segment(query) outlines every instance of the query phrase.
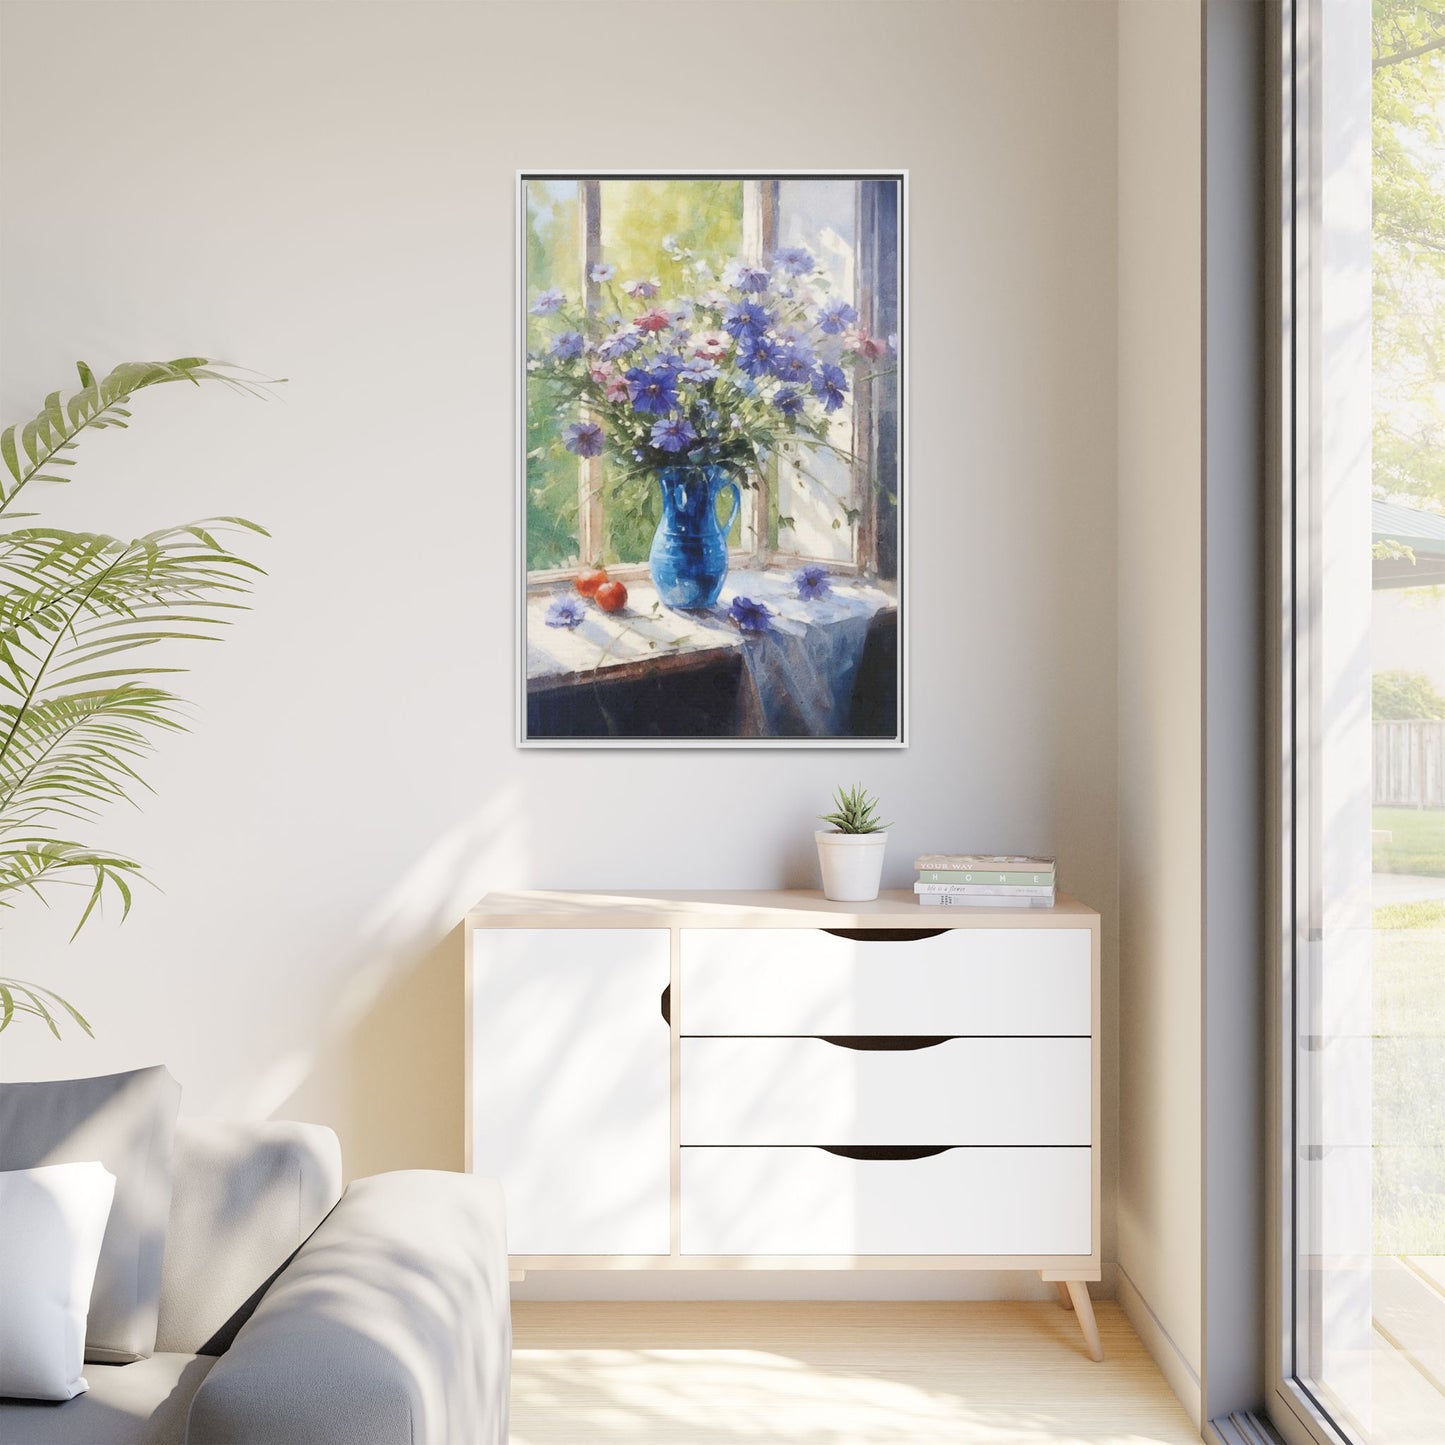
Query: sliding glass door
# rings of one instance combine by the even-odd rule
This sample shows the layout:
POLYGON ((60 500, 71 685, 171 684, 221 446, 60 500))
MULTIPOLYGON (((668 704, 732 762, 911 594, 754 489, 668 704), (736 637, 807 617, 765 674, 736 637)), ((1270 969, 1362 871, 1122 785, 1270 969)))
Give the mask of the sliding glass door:
POLYGON ((1379 0, 1299 0, 1282 8, 1280 296, 1286 342, 1281 355, 1279 765, 1284 823, 1278 855, 1281 986, 1278 1011, 1277 1200, 1279 1322, 1272 1416, 1289 1437, 1380 1445, 1445 1443, 1445 4, 1379 0))

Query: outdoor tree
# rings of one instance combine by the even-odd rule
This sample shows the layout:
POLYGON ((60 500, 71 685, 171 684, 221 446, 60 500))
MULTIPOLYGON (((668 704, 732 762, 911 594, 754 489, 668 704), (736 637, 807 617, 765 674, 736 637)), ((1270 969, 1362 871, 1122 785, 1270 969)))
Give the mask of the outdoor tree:
POLYGON ((1429 510, 1445 510, 1445 268, 1445 3, 1421 3, 1417 0, 1373 0, 1373 224, 1374 296, 1373 337, 1374 405, 1373 482, 1376 495, 1406 499, 1429 510))

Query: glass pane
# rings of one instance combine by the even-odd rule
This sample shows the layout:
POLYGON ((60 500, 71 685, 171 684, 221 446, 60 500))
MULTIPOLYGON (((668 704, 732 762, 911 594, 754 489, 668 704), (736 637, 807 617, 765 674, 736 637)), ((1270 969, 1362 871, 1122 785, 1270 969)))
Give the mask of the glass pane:
MULTIPOLYGON (((527 487, 526 528, 527 567, 529 571, 574 565, 578 562, 579 462, 562 445, 563 414, 549 388, 539 382, 526 387, 526 483, 527 487)), ((541 318, 531 310, 538 297, 556 289, 579 298, 582 272, 578 182, 572 180, 533 180, 525 182, 526 224, 525 303, 527 307, 529 351, 541 344, 541 318)))
MULTIPOLYGON (((598 304, 628 315, 637 308, 625 306, 617 288, 638 280, 658 283, 657 304, 665 310, 679 299, 712 290, 726 263, 743 253, 743 181, 725 178, 681 179, 606 180, 600 183, 601 262, 616 269, 615 277, 599 289, 598 304)), ((641 562, 647 559, 658 520, 660 501, 656 483, 648 476, 624 478, 604 474, 602 559, 606 562, 641 562)), ((734 520, 729 537, 730 548, 740 545, 740 520, 734 520)))
MULTIPOLYGON (((778 549, 793 555, 829 561, 851 561, 855 556, 859 511, 854 468, 849 459, 855 448, 855 414, 851 390, 849 399, 830 416, 827 439, 837 450, 789 448, 779 465, 777 483, 778 549)), ((778 189, 778 236, 782 247, 802 246, 817 257, 830 294, 857 308, 858 184, 853 179, 781 180, 778 189)))
POLYGON ((1302 774, 1296 1016, 1296 1373, 1346 1435, 1366 1445, 1445 1440, 1445 936, 1445 352, 1445 13, 1404 0, 1322 0, 1316 11, 1316 124, 1311 143, 1313 288, 1309 471, 1297 480, 1297 557, 1305 622, 1302 774))

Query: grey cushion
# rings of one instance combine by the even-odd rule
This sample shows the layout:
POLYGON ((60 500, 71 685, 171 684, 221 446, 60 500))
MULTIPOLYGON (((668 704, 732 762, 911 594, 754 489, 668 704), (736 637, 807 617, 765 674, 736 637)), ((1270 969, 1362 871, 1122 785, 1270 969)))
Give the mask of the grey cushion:
POLYGON ((341 1154, 336 1134, 323 1126, 275 1121, 244 1123, 181 1120, 176 1128, 174 1177, 162 1280, 157 1349, 218 1354, 226 1349, 265 1286, 334 1206, 341 1193, 341 1154))
POLYGON ((159 1352, 148 1359, 125 1365, 90 1364, 84 1371, 90 1390, 70 1401, 56 1404, 10 1400, 0 1401, 0 1440, 6 1445, 183 1445, 188 1411, 195 1392, 215 1362, 213 1358, 159 1352))
POLYGON ((503 1199, 496 1182, 462 1174, 409 1170, 357 1180, 272 1286, 196 1394, 190 1418, 188 1445, 506 1445, 511 1343, 503 1199))
POLYGON ((155 1349, 166 1223, 170 1203, 173 1136, 181 1089, 162 1066, 113 1075, 64 1081, 0 1084, 0 1170, 24 1169, 49 1164, 99 1160, 116 1178, 114 1199, 101 1250, 87 1326, 86 1360, 118 1363, 145 1358, 155 1349))

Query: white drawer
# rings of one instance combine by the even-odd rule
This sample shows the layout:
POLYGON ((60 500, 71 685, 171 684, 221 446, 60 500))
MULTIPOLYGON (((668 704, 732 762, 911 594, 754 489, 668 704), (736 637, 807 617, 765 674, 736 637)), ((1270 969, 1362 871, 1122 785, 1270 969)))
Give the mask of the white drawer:
POLYGON ((965 1038, 908 1050, 859 1049, 810 1038, 697 1038, 682 1039, 681 1126, 684 1145, 1089 1145, 1092 1136, 1091 1041, 1086 1038, 965 1038))
POLYGON ((859 941, 812 929, 685 929, 681 931, 681 1032, 690 1035, 1089 1035, 1091 1031, 1091 935, 1088 929, 965 927, 911 940, 877 939, 859 941))
POLYGON ((683 1148, 681 1171, 681 1250, 683 1255, 913 1255, 1088 1256, 1091 1252, 1091 1151, 1087 1148, 959 1148, 918 1159, 854 1159, 813 1148, 683 1148))

